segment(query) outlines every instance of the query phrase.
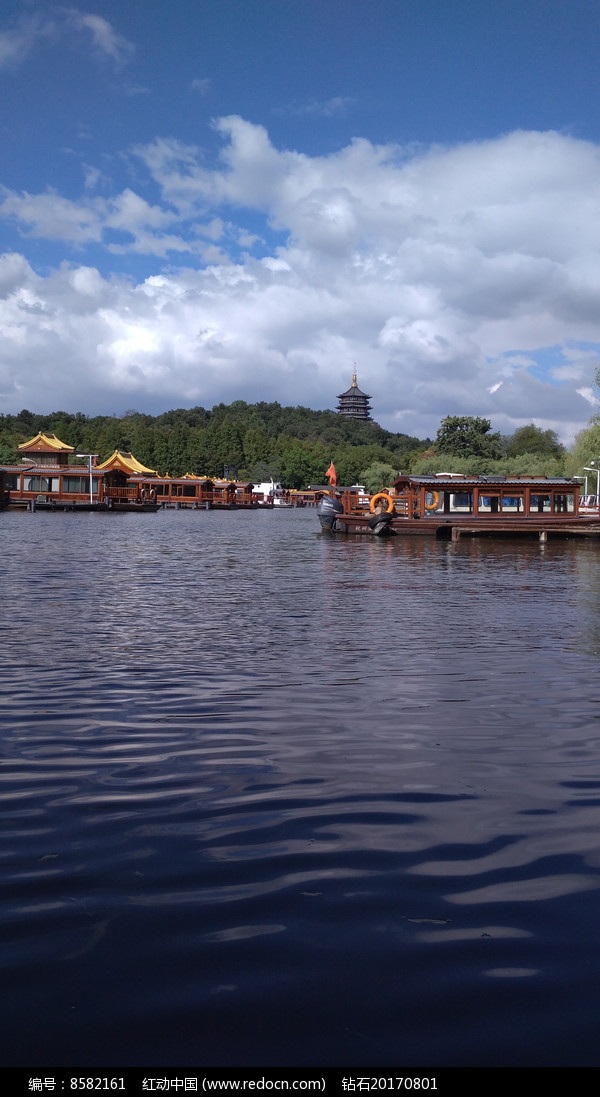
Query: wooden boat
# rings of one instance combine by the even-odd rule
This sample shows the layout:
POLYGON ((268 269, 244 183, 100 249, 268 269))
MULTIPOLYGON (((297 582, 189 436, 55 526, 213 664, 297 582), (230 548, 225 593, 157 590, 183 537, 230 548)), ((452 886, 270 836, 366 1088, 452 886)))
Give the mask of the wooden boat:
POLYGON ((158 509, 158 503, 149 496, 142 494, 138 483, 140 475, 147 473, 154 475, 153 470, 147 469, 130 454, 115 451, 108 460, 99 465, 95 464, 95 455, 75 454, 74 448, 62 442, 53 434, 40 433, 18 447, 22 463, 0 467, 6 489, 8 506, 35 509, 90 510, 123 510, 150 511, 158 509), (87 459, 87 464, 68 463, 78 457, 87 459))
POLYGON ((600 536, 600 513, 597 505, 591 513, 588 506, 584 515, 580 511, 580 484, 570 478, 466 476, 445 474, 424 476, 400 475, 388 491, 379 493, 371 499, 369 508, 358 506, 351 493, 341 490, 342 511, 336 515, 331 531, 346 534, 388 535, 399 534, 434 537, 457 540, 464 535, 535 535, 543 542, 550 536, 600 536))
POLYGON ((115 450, 106 461, 96 465, 96 455, 75 454, 74 447, 66 444, 53 434, 40 433, 18 447, 21 458, 21 464, 0 466, 0 505, 33 509, 96 510, 151 512, 164 507, 203 509, 236 509, 240 507, 257 507, 262 497, 255 492, 253 483, 228 480, 216 480, 190 474, 180 477, 160 476, 157 471, 146 467, 129 452, 115 450), (77 457, 86 457, 87 465, 69 463, 77 457))

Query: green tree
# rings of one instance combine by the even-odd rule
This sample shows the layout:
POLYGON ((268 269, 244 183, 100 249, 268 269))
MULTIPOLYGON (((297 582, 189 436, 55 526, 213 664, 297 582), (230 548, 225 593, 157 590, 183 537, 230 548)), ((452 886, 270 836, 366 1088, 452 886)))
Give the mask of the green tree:
POLYGON ((532 423, 515 430, 513 435, 506 438, 506 453, 508 457, 514 457, 523 454, 541 454, 559 457, 563 455, 565 451, 558 439, 556 432, 552 430, 543 430, 532 423))
POLYGON ((217 428, 217 462, 219 467, 213 470, 215 474, 223 475, 223 465, 241 468, 244 464, 244 454, 241 434, 236 420, 231 415, 225 415, 220 421, 217 428))
POLYGON ((574 445, 566 460, 566 466, 569 476, 584 475, 584 466, 590 466, 592 461, 600 464, 600 416, 594 416, 590 421, 589 426, 578 434, 575 439, 574 445))
POLYGON ((249 475, 249 479, 254 483, 260 483, 267 482, 272 479, 275 481, 281 481, 281 470, 279 465, 268 461, 259 460, 250 466, 249 475))
POLYGON ((249 467, 253 467, 258 462, 264 462, 268 461, 271 449, 268 438, 264 431, 260 428, 254 427, 250 427, 245 432, 243 439, 243 448, 245 464, 249 467))
POLYGON ((376 460, 359 474, 359 482, 362 483, 370 494, 374 494, 390 486, 397 475, 397 470, 390 465, 376 460))
POLYGON ((502 448, 499 433, 489 434, 491 427, 491 422, 486 418, 467 416, 449 416, 442 420, 434 445, 436 454, 450 455, 460 457, 482 457, 494 459, 502 458, 502 448))
POLYGON ((287 488, 300 489, 312 480, 311 473, 314 469, 309 450, 300 440, 295 440, 285 449, 281 461, 281 473, 282 481, 287 488))

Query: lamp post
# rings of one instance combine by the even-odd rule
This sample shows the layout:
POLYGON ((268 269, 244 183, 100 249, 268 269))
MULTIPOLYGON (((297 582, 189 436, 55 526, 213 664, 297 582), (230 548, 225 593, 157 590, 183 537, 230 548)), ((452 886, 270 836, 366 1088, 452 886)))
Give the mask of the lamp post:
POLYGON ((90 504, 93 505, 93 484, 92 461, 99 456, 98 454, 80 453, 76 453, 76 457, 87 458, 88 463, 89 481, 90 504))
POLYGON ((600 458, 589 461, 590 465, 595 467, 584 467, 584 471, 591 472, 595 472, 597 477, 596 490, 596 494, 597 500, 600 495, 600 467, 597 462, 600 462, 600 458))

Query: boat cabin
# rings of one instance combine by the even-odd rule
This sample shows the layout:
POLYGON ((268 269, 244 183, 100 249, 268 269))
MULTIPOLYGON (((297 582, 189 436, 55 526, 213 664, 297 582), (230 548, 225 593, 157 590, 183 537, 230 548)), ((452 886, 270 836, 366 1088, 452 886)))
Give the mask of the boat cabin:
POLYGON ((551 516, 566 515, 573 517, 578 515, 580 486, 577 481, 566 478, 526 477, 499 477, 485 476, 469 477, 450 474, 422 476, 401 475, 393 483, 395 494, 394 504, 396 512, 410 518, 437 519, 452 515, 456 516, 526 518, 547 515, 551 516))

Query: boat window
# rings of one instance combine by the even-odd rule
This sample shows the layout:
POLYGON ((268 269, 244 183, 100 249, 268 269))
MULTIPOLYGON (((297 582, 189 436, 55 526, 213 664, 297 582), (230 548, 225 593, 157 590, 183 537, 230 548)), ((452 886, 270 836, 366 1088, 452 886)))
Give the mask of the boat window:
POLYGON ((499 492, 491 492, 483 494, 480 489, 478 513, 481 514, 495 514, 499 513, 500 505, 500 497, 499 492))
POLYGON ((28 476, 24 477, 24 491, 47 492, 51 491, 51 482, 48 477, 44 477, 37 475, 39 476, 28 476))
POLYGON ((547 494, 531 494, 530 507, 530 513, 551 513, 551 497, 547 494))
MULTIPOLYGON (((63 476, 63 491, 66 493, 81 493, 85 488, 82 489, 82 478, 78 476, 63 476)), ((89 491, 89 481, 88 479, 87 484, 89 491)))
POLYGON ((554 495, 554 507, 555 513, 573 513, 575 508, 574 492, 567 492, 554 495))
POLYGON ((196 487, 195 483, 190 485, 183 485, 183 496, 192 498, 196 498, 196 487))
POLYGON ((515 515, 524 513, 524 491, 519 491, 515 492, 513 488, 511 491, 502 491, 502 510, 503 514, 515 515))
MULTIPOLYGON (((74 494, 85 494, 89 495, 89 476, 63 476, 62 481, 62 489, 63 493, 74 494)), ((98 477, 92 477, 92 489, 93 493, 98 493, 98 477)), ((59 491, 59 482, 57 478, 52 480, 53 487, 49 490, 59 491)))

